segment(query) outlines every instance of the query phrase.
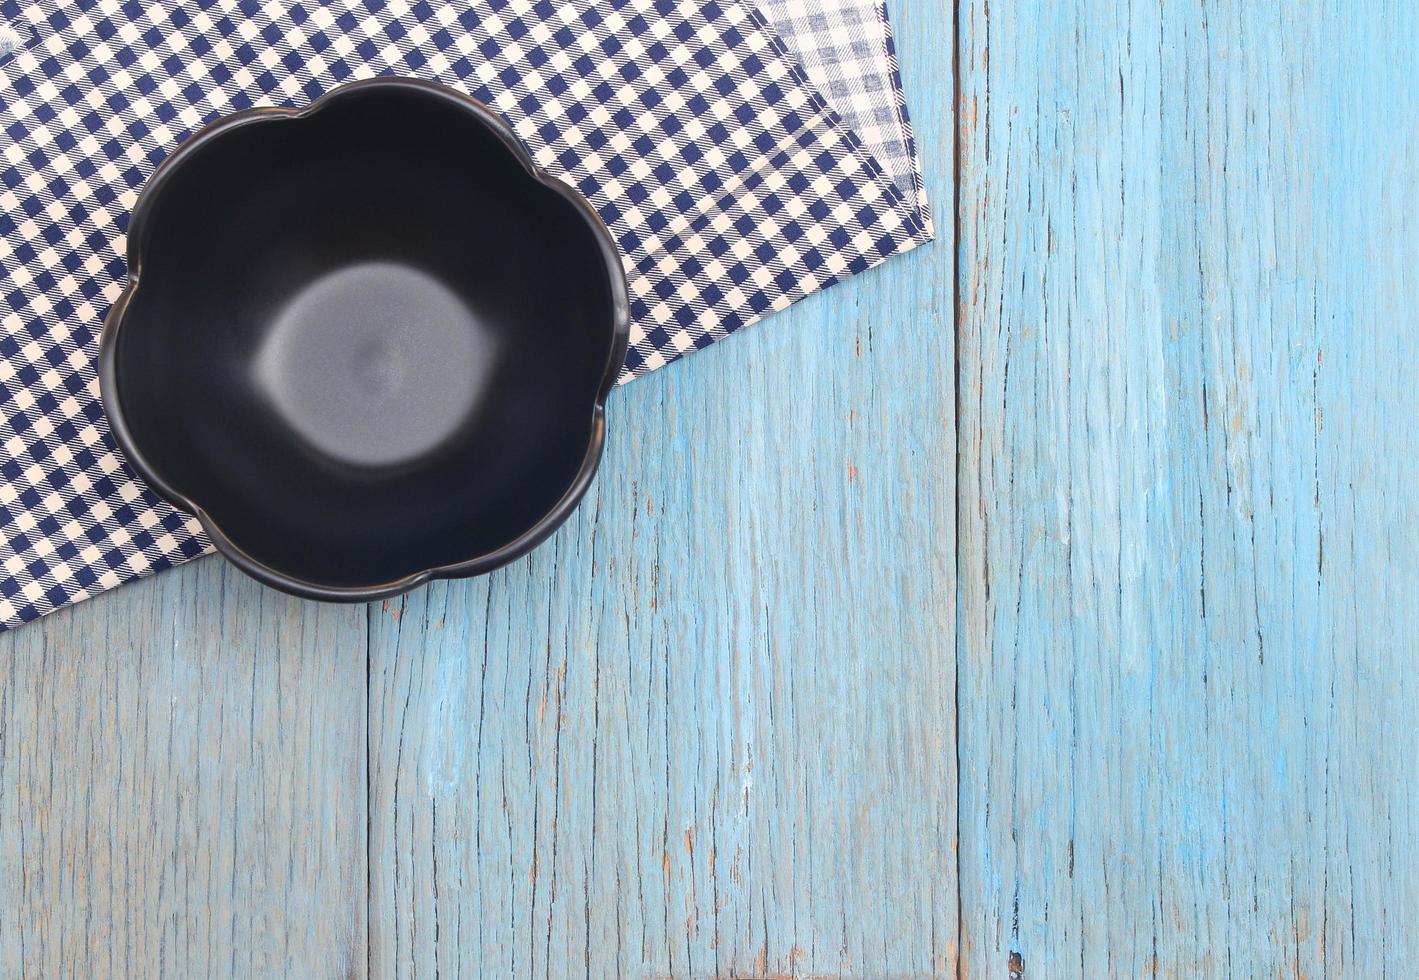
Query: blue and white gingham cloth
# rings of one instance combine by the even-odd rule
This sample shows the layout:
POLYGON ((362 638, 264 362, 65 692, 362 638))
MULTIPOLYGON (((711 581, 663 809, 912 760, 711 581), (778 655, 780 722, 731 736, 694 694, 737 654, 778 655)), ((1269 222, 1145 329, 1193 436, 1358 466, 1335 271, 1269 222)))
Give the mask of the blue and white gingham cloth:
MULTIPOLYGON (((0 0, 0 628, 7 628, 209 550, 196 521, 156 498, 131 475, 109 437, 93 364, 103 315, 123 286, 126 217, 146 176, 183 137, 217 116, 258 104, 302 104, 344 81, 388 73, 433 78, 463 89, 503 113, 542 167, 579 188, 595 205, 619 242, 632 296, 631 346, 621 381, 660 367, 806 295, 931 238, 904 110, 881 116, 878 80, 846 101, 847 118, 889 123, 872 131, 873 145, 893 156, 886 172, 813 86, 799 61, 759 12, 740 0, 264 0, 0 0), (896 147, 911 157, 904 171, 896 147)), ((816 31, 816 19, 783 19, 821 78, 842 77, 843 51, 869 54, 850 32, 816 31)), ((884 7, 870 41, 891 56, 884 7)), ((798 13, 865 0, 796 0, 798 13)), ((887 77, 900 99, 894 64, 868 57, 887 77)))
POLYGON ((883 0, 758 0, 757 5, 800 62, 809 80, 841 116, 872 157, 884 168, 902 194, 909 199, 929 235, 931 222, 920 163, 908 114, 887 7, 883 0))

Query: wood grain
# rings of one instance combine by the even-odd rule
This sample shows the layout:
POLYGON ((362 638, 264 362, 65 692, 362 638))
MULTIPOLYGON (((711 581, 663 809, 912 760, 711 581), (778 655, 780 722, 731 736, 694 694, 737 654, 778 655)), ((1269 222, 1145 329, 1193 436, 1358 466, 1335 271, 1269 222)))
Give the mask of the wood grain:
MULTIPOLYGON (((519 563, 479 581, 431 586, 377 611, 371 626, 371 974, 390 977, 509 976, 700 977, 822 975, 918 977, 951 973, 956 955, 952 253, 949 240, 901 258, 620 390, 612 397, 609 451, 588 501, 550 543, 519 563)), ((939 213, 951 214, 950 80, 949 9, 920 3, 897 9, 906 73, 939 213)))
MULTIPOLYGON (((434 586, 385 607, 321 607, 262 590, 218 561, 200 561, 69 609, 0 639, 0 976, 709 976, 830 973, 908 977, 950 971, 956 952, 954 716, 954 435, 949 242, 890 264, 615 395, 610 450, 592 495, 565 530, 527 560, 482 581, 434 586)), ((937 209, 951 214, 948 10, 929 4, 895 12, 937 209)))
POLYGON ((617 394, 616 440, 587 506, 543 550, 486 580, 436 586, 389 605, 372 624, 371 944, 375 975, 685 976, 816 973, 916 976, 947 968, 954 951, 953 623, 949 349, 921 293, 882 296, 885 279, 857 294, 876 314, 838 318, 843 306, 813 302, 750 351, 705 352, 696 371, 668 369, 617 394), (847 367, 831 348, 862 343, 863 358, 847 367), (899 398, 871 378, 883 369, 897 376, 899 398), (926 350, 909 356, 910 333, 926 350), (815 438, 779 438, 811 428, 815 438))
POLYGON ((1410 975, 1417 950, 1419 703, 1412 662, 1419 645, 1419 498, 1415 495, 1419 375, 1411 345, 1419 302, 1417 15, 1413 3, 969 3, 961 4, 960 611, 961 902, 966 976, 1410 975))
POLYGON ((0 636, 0 975, 7 977, 357 977, 366 967, 366 850, 365 609, 310 605, 261 588, 221 562, 205 560, 52 615, 39 624, 0 636))
MULTIPOLYGON (((1408 975, 1416 950, 1419 594, 1419 363, 1408 348, 1419 306, 1419 92, 1414 85, 1419 15, 1411 4, 994 3, 960 0, 960 238, 904 257, 616 393, 607 462, 585 506, 545 548, 493 577, 430 587, 386 606, 339 610, 285 600, 208 561, 101 598, 0 639, 0 974, 802 976, 1408 975)), ((892 7, 940 227, 950 230, 952 85, 947 4, 908 0, 892 7)))

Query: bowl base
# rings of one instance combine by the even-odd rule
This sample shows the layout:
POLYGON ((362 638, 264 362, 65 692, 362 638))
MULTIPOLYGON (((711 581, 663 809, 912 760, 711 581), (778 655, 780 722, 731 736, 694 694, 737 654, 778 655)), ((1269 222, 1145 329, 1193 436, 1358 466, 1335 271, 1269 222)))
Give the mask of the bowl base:
POLYGON ((419 460, 448 443, 474 419, 496 358, 495 338, 467 302, 438 278, 401 262, 375 261, 341 267, 303 285, 275 317, 253 364, 258 385, 281 418, 315 450, 339 463, 363 467, 393 467, 419 460))

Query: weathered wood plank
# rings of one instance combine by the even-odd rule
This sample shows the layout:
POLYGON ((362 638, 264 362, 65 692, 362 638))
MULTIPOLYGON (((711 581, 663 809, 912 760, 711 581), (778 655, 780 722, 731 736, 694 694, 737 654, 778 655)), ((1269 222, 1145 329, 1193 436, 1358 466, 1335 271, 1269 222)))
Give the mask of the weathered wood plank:
POLYGON ((214 558, 129 586, 0 637, 0 975, 8 977, 358 977, 366 969, 366 609, 306 604, 262 588, 214 558))
POLYGON ((1419 100, 1413 3, 965 3, 961 4, 962 102, 960 417, 960 817, 964 962, 967 975, 1409 975, 1419 947, 1413 912, 1419 907, 1419 687, 1413 680, 1419 609, 1419 362, 1410 350, 1419 306, 1419 100))
MULTIPOLYGON (((588 504, 545 549, 486 580, 433 587, 391 604, 372 630, 372 955, 378 975, 720 975, 766 973, 920 974, 946 968, 955 938, 950 497, 929 489, 951 479, 932 446, 949 441, 950 390, 923 364, 901 371, 902 398, 863 383, 906 353, 903 343, 880 340, 905 322, 888 311, 874 317, 872 365, 842 369, 824 344, 868 344, 866 317, 824 322, 842 309, 817 303, 793 325, 812 339, 789 338, 700 360, 697 371, 671 369, 617 394, 617 438, 588 504)), ((869 297, 891 308, 892 298, 868 288, 869 297)))
POLYGON ((897 7, 909 86, 947 239, 832 290, 613 395, 609 452, 587 503, 549 544, 508 569, 472 583, 440 584, 388 605, 371 629, 371 963, 377 976, 677 976, 790 975, 917 976, 951 973, 955 958, 954 547, 950 78, 949 9, 925 2, 897 7))

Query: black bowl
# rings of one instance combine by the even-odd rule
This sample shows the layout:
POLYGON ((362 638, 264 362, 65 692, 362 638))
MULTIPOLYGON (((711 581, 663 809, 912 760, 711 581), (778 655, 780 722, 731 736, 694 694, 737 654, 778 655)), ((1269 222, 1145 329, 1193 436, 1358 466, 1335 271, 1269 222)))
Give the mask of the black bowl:
POLYGON ((198 516, 216 547, 247 573, 285 591, 321 599, 364 600, 396 594, 431 578, 479 575, 519 557, 549 535, 575 507, 595 474, 605 438, 604 403, 624 360, 628 334, 626 284, 615 245, 593 210, 574 190, 542 173, 499 117, 473 99, 442 86, 407 79, 376 79, 339 88, 304 109, 254 109, 219 120, 184 142, 149 179, 134 209, 128 232, 129 285, 108 315, 100 346, 99 383, 113 434, 131 465, 155 492, 198 516))

